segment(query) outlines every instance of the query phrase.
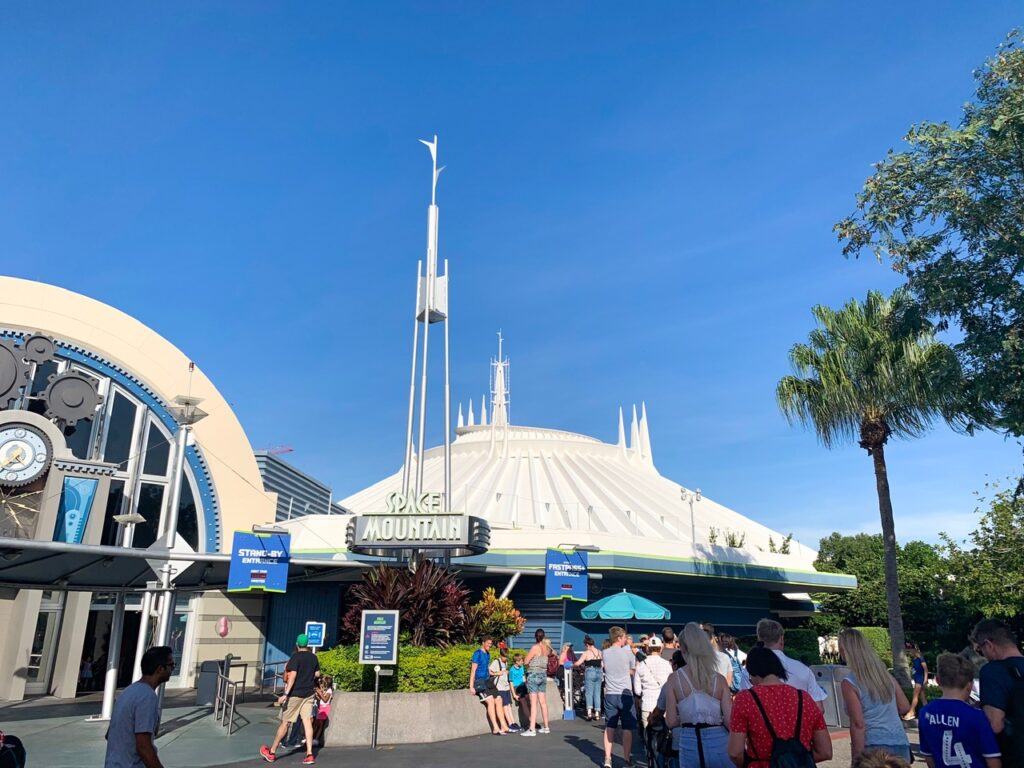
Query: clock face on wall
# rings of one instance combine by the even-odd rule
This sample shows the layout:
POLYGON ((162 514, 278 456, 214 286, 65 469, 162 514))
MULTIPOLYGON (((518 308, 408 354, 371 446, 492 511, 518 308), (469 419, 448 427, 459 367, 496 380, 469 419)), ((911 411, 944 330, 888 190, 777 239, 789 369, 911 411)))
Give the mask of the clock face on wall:
POLYGON ((52 448, 49 440, 43 432, 32 426, 20 423, 8 423, 0 427, 0 486, 15 487, 29 484, 45 473, 52 457, 52 448))

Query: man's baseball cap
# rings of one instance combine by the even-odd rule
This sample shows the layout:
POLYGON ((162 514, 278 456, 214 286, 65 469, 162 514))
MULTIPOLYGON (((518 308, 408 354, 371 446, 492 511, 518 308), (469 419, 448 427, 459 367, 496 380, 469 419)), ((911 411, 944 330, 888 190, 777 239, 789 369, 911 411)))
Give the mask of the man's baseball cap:
POLYGON ((646 645, 651 648, 657 648, 662 646, 662 641, 655 635, 651 635, 647 640, 646 645))
POLYGON ((296 645, 299 647, 307 647, 309 643, 307 635, 304 633, 298 635, 296 639, 296 645))

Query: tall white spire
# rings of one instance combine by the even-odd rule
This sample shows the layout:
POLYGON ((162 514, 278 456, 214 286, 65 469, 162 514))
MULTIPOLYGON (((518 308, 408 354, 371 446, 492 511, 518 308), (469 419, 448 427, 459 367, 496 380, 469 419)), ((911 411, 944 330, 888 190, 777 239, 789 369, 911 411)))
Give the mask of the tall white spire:
POLYGON ((620 405, 618 415, 618 433, 617 448, 618 446, 623 454, 626 452, 626 442, 624 425, 623 410, 620 405))
POLYGON ((460 402, 458 407, 457 424, 457 428, 461 430, 464 426, 464 420, 462 406, 460 402))
POLYGON ((472 400, 470 400, 468 404, 468 409, 467 426, 471 427, 475 426, 475 419, 472 400))
POLYGON ((498 356, 492 360, 492 393, 491 422, 493 427, 505 427, 508 423, 507 405, 508 401, 508 391, 506 376, 509 364, 507 358, 503 357, 503 338, 500 330, 498 334, 498 356))
POLYGON ((651 446, 649 428, 645 402, 642 402, 640 424, 639 423, 640 433, 640 440, 641 454, 647 463, 653 466, 653 458, 651 446))
POLYGON ((487 426, 487 418, 486 395, 481 395, 480 418, 480 426, 487 426))
POLYGON ((640 442, 638 420, 636 407, 633 403, 632 410, 632 418, 630 432, 630 450, 634 455, 639 454, 640 450, 640 442))

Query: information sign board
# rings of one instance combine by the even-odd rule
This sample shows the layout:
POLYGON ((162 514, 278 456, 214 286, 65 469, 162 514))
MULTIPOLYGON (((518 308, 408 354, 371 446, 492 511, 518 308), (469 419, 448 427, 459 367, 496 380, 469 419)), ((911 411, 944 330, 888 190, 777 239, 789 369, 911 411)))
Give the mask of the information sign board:
POLYGON ((399 621, 399 610, 363 610, 361 618, 359 662, 363 664, 388 665, 397 665, 399 621))
POLYGON ((324 622, 306 621, 304 633, 306 633, 309 647, 319 648, 325 646, 326 625, 324 622))

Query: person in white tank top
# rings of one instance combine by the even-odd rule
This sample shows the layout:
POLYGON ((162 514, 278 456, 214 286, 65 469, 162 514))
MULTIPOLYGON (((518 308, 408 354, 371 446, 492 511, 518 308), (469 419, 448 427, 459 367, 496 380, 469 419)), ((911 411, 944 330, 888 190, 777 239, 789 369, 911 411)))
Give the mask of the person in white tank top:
POLYGON ((690 623, 682 631, 681 648, 687 665, 678 670, 669 681, 666 706, 666 723, 678 731, 680 764, 694 768, 735 768, 728 754, 728 723, 731 716, 732 700, 726 679, 716 671, 715 650, 698 624, 690 623))

